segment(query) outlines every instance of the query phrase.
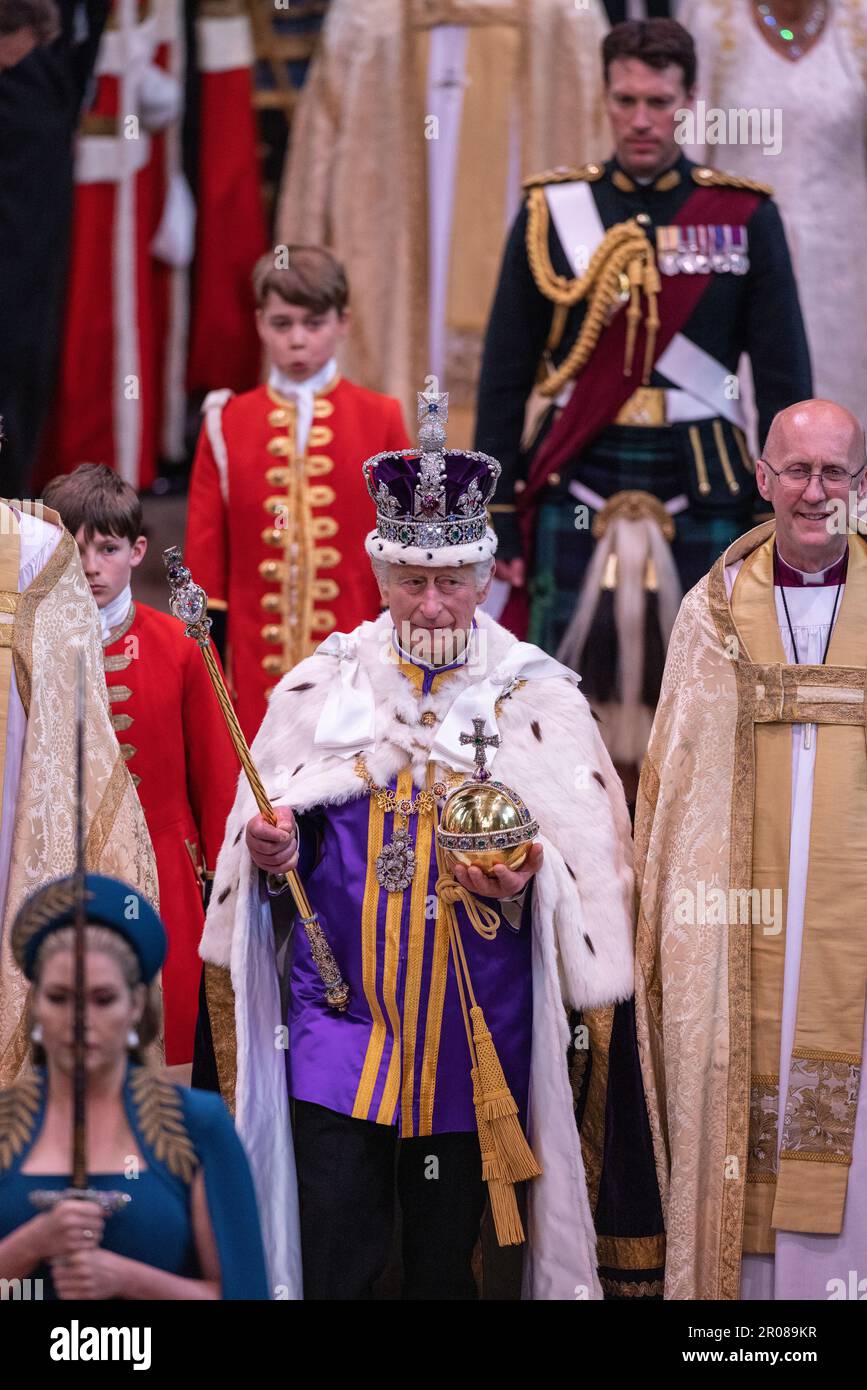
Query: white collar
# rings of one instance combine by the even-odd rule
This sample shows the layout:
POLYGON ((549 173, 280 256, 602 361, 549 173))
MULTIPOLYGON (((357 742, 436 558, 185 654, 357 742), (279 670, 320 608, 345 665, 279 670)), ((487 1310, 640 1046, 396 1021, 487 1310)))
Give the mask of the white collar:
POLYGON ((131 587, 129 583, 119 594, 104 607, 98 610, 102 634, 102 642, 106 642, 112 631, 123 623, 127 616, 132 602, 131 587))
POLYGON ((455 661, 440 665, 429 663, 419 657, 408 652, 402 647, 398 638, 397 629, 393 628, 392 639, 394 648, 399 658, 406 663, 416 666, 424 670, 436 672, 444 672, 468 663, 472 649, 476 646, 475 635, 477 628, 475 620, 467 638, 466 644, 461 654, 455 661))
POLYGON ((293 380, 272 364, 267 382, 273 389, 290 399, 296 399, 301 396, 311 397, 328 385, 337 373, 337 365, 336 358, 332 357, 318 372, 300 382, 293 380))

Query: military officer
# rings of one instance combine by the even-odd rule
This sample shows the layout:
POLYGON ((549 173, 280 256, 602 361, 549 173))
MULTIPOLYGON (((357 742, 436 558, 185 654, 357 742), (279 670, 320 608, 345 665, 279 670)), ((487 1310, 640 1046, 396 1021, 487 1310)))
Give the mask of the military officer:
POLYGON ((629 766, 643 756, 666 644, 682 591, 692 586, 726 545, 751 524, 756 493, 736 370, 743 352, 750 356, 761 443, 776 411, 812 394, 811 369, 797 290, 781 220, 768 188, 691 164, 681 153, 679 135, 695 83, 696 63, 691 35, 671 18, 617 24, 603 43, 606 103, 615 138, 615 156, 606 163, 548 173, 526 181, 526 200, 509 237, 487 334, 479 393, 476 446, 503 461, 502 498, 492 517, 499 536, 498 575, 514 585, 503 621, 517 630, 529 622, 529 638, 580 670, 616 763, 629 766), (530 397, 546 409, 525 411, 530 397))

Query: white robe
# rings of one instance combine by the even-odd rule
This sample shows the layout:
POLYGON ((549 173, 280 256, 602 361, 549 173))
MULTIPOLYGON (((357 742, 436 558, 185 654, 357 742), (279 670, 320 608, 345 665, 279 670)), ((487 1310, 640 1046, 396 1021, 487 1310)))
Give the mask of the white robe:
MULTIPOLYGON (((745 1255, 742 1264, 741 1297, 745 1300, 823 1300, 854 1295, 844 1292, 862 1281, 861 1296, 867 1298, 867 1103, 858 1104, 853 1150, 842 1230, 838 1235, 776 1232, 776 1255, 745 1255)), ((809 746, 805 746, 805 725, 794 725, 792 731, 792 800, 785 957, 780 1054, 780 1099, 784 1106, 796 1023, 805 898, 807 885, 815 757, 822 730, 810 725, 809 746)), ((821 665, 829 633, 837 587, 827 586, 786 588, 786 600, 801 663, 821 665)), ((774 589, 780 634, 787 660, 793 663, 795 656, 779 586, 774 589)), ((725 571, 729 596, 741 561, 737 562, 725 571)), ((858 905, 853 910, 853 927, 859 926, 858 905)), ((842 587, 837 605, 838 615, 846 587, 842 587)), ((782 1136, 782 1116, 777 1133, 782 1136)), ((867 1028, 863 1048, 867 1051, 867 1028)))

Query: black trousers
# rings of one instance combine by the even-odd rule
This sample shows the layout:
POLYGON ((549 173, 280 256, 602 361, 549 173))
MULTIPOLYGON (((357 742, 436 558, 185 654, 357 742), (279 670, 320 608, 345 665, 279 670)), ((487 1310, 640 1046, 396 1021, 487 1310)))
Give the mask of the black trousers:
POLYGON ((436 1300, 477 1298, 471 1263, 486 1199, 477 1133, 453 1133, 399 1140, 396 1127, 353 1118, 309 1102, 295 1101, 293 1105, 294 1141, 299 1190, 304 1299, 349 1300, 370 1298, 390 1255, 395 1217, 395 1185, 401 1212, 402 1293, 403 1299, 436 1300))

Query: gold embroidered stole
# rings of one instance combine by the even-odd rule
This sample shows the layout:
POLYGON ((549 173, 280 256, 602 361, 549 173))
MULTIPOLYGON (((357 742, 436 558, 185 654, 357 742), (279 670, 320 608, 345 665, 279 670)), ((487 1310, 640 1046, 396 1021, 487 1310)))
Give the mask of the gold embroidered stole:
POLYGON ((14 619, 18 601, 20 562, 20 527, 14 512, 5 502, 0 501, 0 825, 2 825, 2 791, 5 767, 6 743, 13 663, 12 643, 14 619))
POLYGON ((848 575, 825 666, 787 665, 779 631, 774 597, 773 534, 745 560, 734 587, 730 606, 742 643, 738 657, 741 718, 753 726, 755 768, 752 890, 782 894, 782 910, 773 922, 769 912, 755 912, 756 893, 751 894, 751 1057, 750 1128, 743 1249, 747 1253, 774 1253, 774 1229, 835 1234, 841 1230, 857 1107, 867 986, 867 936, 860 926, 859 912, 867 894, 867 858, 860 849, 867 841, 867 757, 865 753, 865 692, 867 644, 867 549, 858 538, 851 538, 848 575), (779 1071, 791 818, 792 724, 818 724, 807 879, 795 1035, 785 1104, 780 1106, 779 1071), (781 1111, 783 1132, 777 1165, 778 1129, 781 1111))

